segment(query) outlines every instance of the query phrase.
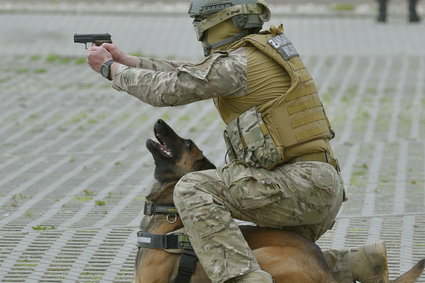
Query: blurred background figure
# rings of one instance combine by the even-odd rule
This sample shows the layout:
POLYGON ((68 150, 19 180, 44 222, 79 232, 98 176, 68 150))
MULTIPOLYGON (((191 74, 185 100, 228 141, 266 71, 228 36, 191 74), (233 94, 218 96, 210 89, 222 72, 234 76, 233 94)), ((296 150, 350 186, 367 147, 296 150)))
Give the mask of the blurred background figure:
MULTIPOLYGON (((407 0, 408 6, 408 16, 409 22, 419 22, 420 18, 417 13, 416 8, 416 7, 418 0, 407 0)), ((388 0, 378 0, 379 5, 378 10, 378 14, 377 21, 380 22, 386 22, 387 18, 387 6, 388 0)))

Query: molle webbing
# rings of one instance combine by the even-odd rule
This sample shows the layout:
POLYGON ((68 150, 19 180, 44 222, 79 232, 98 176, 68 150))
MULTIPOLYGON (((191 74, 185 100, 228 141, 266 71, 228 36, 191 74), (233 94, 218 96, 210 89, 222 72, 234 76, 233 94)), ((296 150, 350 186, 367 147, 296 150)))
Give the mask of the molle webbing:
MULTIPOLYGON (((260 124, 259 127, 260 125, 261 132, 264 136, 268 134, 269 134, 266 126, 264 125, 266 124, 260 124)), ((248 145, 245 138, 242 135, 241 140, 241 142, 245 149, 246 148, 248 147, 248 145)))
MULTIPOLYGON (((299 57, 294 53, 286 61, 283 57, 268 41, 274 36, 270 34, 253 34, 246 37, 231 46, 232 50, 244 47, 254 47, 260 52, 266 55, 283 68, 282 73, 284 79, 285 69, 291 80, 291 84, 287 90, 283 90, 281 95, 260 105, 255 105, 260 111, 265 124, 276 145, 277 149, 281 152, 283 163, 288 162, 285 158, 285 150, 307 142, 319 139, 329 140, 332 136, 332 132, 316 87, 312 78, 299 57)), ((236 108, 232 105, 244 104, 246 99, 254 99, 256 94, 252 93, 247 96, 237 97, 226 97, 218 98, 216 104, 223 118, 227 115, 232 116, 231 110, 236 108)), ((308 153, 315 152, 316 148, 307 149, 308 153)))
POLYGON ((303 111, 304 109, 308 109, 310 107, 321 107, 322 105, 321 101, 318 94, 314 91, 314 86, 310 87, 305 87, 302 92, 301 90, 298 94, 305 92, 312 95, 307 95, 302 96, 302 95, 295 96, 295 95, 290 98, 286 99, 288 100, 288 112, 290 115, 303 111))

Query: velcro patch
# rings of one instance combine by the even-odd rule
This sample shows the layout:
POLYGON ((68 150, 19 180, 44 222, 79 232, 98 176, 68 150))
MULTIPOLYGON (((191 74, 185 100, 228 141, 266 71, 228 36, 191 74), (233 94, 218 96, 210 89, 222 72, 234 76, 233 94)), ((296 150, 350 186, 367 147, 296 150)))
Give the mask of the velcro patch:
POLYGON ((152 240, 151 238, 147 237, 138 237, 138 241, 142 243, 148 243, 150 244, 152 240))
POLYGON ((272 47, 276 49, 283 58, 286 61, 293 57, 299 56, 299 54, 292 43, 287 36, 283 34, 280 34, 270 39, 269 38, 268 42, 272 47))

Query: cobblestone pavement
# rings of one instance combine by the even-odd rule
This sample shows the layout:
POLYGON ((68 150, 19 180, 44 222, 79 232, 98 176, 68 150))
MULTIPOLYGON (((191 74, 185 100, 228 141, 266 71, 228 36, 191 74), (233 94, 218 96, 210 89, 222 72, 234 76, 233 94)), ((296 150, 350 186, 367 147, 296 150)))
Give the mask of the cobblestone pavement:
MULTIPOLYGON (((182 135, 192 138, 217 165, 223 162, 224 144, 221 139, 222 125, 210 101, 181 107, 156 109, 110 88, 110 84, 88 68, 84 61, 85 48, 72 42, 73 33, 110 32, 116 42, 126 50, 156 56, 183 59, 200 59, 201 52, 188 19, 182 15, 121 14, 104 16, 86 13, 23 13, 15 11, 0 13, 0 100, 0 282, 131 282, 133 275, 137 227, 142 217, 143 200, 152 179, 153 161, 144 144, 153 135, 152 127, 157 118, 163 118, 182 135)), ((415 261, 425 257, 425 142, 425 85, 425 23, 409 25, 403 17, 393 17, 387 25, 378 25, 369 17, 274 17, 273 24, 283 22, 315 78, 337 135, 333 143, 342 165, 342 171, 349 197, 338 217, 336 225, 318 241, 322 249, 352 247, 383 238, 387 244, 391 277, 409 269, 415 261)), ((418 282, 425 282, 424 274, 418 282)))

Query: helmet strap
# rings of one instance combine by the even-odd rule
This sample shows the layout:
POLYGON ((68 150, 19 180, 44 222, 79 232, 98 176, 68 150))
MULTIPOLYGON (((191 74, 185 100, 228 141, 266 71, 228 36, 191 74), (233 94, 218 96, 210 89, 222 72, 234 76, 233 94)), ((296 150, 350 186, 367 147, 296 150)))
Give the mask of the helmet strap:
POLYGON ((249 33, 248 29, 244 29, 239 33, 220 41, 213 44, 209 44, 207 40, 208 40, 208 34, 204 35, 206 36, 206 39, 203 50, 204 50, 204 56, 209 56, 211 52, 212 49, 215 49, 222 46, 232 42, 235 41, 236 41, 244 37, 249 34, 249 33))

